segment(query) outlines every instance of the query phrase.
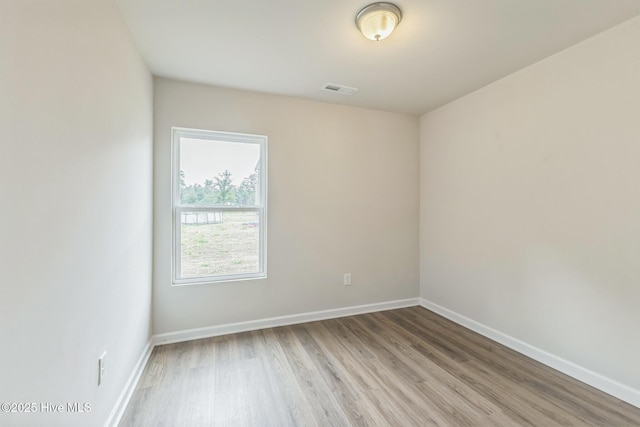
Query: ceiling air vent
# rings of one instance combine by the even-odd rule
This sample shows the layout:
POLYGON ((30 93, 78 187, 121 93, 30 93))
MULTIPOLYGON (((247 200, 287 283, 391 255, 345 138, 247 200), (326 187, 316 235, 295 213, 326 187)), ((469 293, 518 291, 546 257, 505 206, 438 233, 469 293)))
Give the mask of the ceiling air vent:
POLYGON ((359 89, 350 87, 335 84, 327 83, 323 88, 323 90, 330 92, 336 93, 347 96, 353 95, 359 89))

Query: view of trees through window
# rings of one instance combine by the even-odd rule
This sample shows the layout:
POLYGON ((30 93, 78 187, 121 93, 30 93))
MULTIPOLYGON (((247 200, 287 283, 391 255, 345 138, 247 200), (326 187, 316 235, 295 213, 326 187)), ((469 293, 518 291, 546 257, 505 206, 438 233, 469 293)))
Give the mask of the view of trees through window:
POLYGON ((232 173, 226 169, 210 179, 205 179, 203 183, 195 183, 191 185, 187 185, 184 171, 180 170, 180 201, 182 205, 187 206, 239 205, 240 206, 255 205, 256 201, 256 188, 258 181, 258 174, 254 173, 244 177, 239 185, 234 185, 232 173))

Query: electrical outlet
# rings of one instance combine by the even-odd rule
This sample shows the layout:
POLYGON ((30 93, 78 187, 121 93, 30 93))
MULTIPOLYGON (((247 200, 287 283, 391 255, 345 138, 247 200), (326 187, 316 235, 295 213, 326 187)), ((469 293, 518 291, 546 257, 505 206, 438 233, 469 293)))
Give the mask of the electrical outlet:
POLYGON ((351 275, 350 273, 346 273, 345 275, 344 273, 344 278, 343 282, 344 286, 350 286, 352 283, 351 275))
POLYGON ((98 383, 99 387, 103 382, 106 374, 106 361, 107 353, 106 351, 99 357, 98 362, 98 366, 99 370, 98 375, 98 383))

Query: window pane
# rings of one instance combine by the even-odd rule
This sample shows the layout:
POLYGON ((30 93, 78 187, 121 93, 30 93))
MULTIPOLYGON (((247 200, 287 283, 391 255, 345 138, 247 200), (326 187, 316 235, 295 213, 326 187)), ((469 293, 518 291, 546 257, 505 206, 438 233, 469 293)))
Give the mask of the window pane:
POLYGON ((181 215, 181 278, 187 278, 239 274, 258 273, 260 269, 259 262, 259 242, 260 220, 258 211, 236 211, 194 212, 183 211, 181 215))
POLYGON ((250 206, 260 204, 259 184, 260 144, 230 142, 180 137, 180 204, 184 206, 237 206, 241 205, 250 206))

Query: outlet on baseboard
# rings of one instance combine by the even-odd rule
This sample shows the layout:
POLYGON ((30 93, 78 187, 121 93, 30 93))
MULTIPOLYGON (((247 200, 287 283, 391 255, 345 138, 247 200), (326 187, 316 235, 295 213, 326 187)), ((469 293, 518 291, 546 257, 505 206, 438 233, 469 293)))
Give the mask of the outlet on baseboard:
POLYGON ((99 370, 98 375, 98 386, 99 386, 103 383, 106 373, 106 361, 107 353, 106 351, 99 357, 98 362, 98 366, 99 370))
POLYGON ((346 273, 345 275, 344 273, 344 278, 343 282, 344 286, 350 286, 352 283, 351 273, 346 273))

